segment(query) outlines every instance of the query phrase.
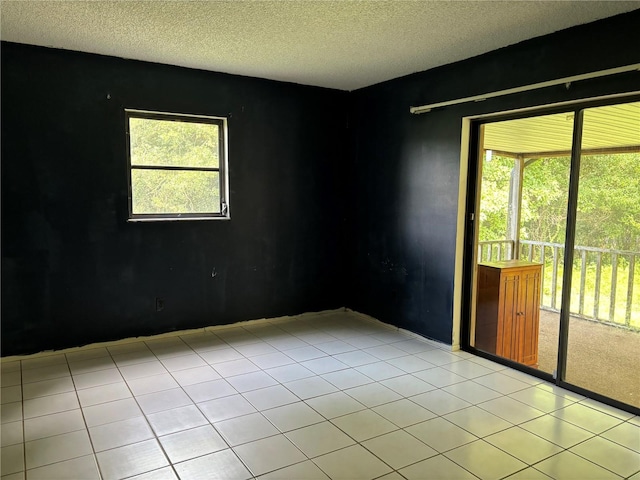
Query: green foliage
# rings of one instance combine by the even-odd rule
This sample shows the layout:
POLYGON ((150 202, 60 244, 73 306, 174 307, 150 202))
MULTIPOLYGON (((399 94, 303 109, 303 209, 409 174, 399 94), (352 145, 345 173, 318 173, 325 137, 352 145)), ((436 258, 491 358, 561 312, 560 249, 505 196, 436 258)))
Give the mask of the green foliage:
POLYGON ((565 235, 569 183, 570 157, 562 157, 558 158, 542 158, 527 164, 524 170, 520 239, 557 243, 564 243, 565 235))
POLYGON ((132 172, 132 191, 133 213, 138 214, 217 213, 219 213, 220 209, 219 186, 219 172, 183 171, 149 170, 134 170, 132 172))
MULTIPOLYGON (((524 170, 520 239, 559 243, 564 242, 568 193, 570 158, 544 158, 529 163, 524 170)), ((483 160, 480 212, 480 228, 479 241, 487 241, 507 238, 508 212, 511 174, 516 160, 506 157, 494 156, 490 161, 483 160)))
POLYGON ((594 246, 601 248, 640 252, 640 153, 588 156, 583 157, 581 161, 578 201, 578 213, 576 227, 576 244, 594 246))
POLYGON ((218 143, 219 135, 218 126, 214 124, 193 123, 181 121, 175 121, 135 118, 130 118, 130 140, 132 165, 178 166, 187 167, 219 167, 218 143))
MULTIPOLYGON (((219 168, 219 125, 201 123, 135 118, 130 118, 130 142, 132 166, 182 167, 194 167, 219 168)), ((132 208, 134 214, 220 213, 220 180, 218 171, 185 171, 154 169, 140 169, 132 168, 132 208)))
POLYGON ((505 157, 494 156, 491 160, 484 159, 482 167, 481 199, 478 217, 480 222, 479 241, 501 240, 507 238, 508 208, 509 200, 510 176, 515 164, 514 159, 505 157))
MULTIPOLYGON (((581 160, 577 221, 576 226, 576 245, 621 250, 640 251, 640 154, 636 153, 584 156, 581 160)), ((568 157, 542 158, 528 164, 524 170, 520 239, 564 244, 569 182, 570 161, 568 157)), ((505 239, 507 235, 509 186, 511 171, 515 162, 510 158, 494 156, 490 162, 483 160, 480 213, 480 241, 505 239)))

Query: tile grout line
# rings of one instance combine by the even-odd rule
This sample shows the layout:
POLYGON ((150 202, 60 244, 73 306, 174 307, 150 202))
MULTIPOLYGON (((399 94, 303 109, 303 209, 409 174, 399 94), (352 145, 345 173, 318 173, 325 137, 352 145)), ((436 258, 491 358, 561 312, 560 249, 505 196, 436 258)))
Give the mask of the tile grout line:
MULTIPOLYGON (((355 439, 348 435, 348 433, 343 431, 343 430, 321 414, 322 413, 318 412, 323 419, 323 422, 321 422, 291 430, 287 432, 283 432, 275 425, 266 417, 262 414, 262 411, 258 411, 261 415, 264 418, 268 421, 276 428, 279 430, 279 433, 274 435, 274 436, 279 435, 281 435, 285 437, 290 443, 291 441, 289 438, 286 434, 291 432, 293 431, 300 430, 309 426, 317 425, 317 424, 325 422, 329 422, 330 423, 336 427, 355 442, 355 445, 361 445, 361 443, 355 439)), ((313 458, 308 456, 303 452, 301 452, 306 458, 308 460, 304 460, 300 462, 295 463, 297 464, 309 460, 313 462, 313 458)), ((277 383, 279 385, 285 388, 289 391, 290 391, 287 387, 276 379, 274 377, 274 379, 277 383)), ((312 406, 311 406, 306 403, 305 399, 300 399, 302 403, 303 403, 308 406, 315 411, 312 406)), ((315 377, 322 378, 322 374, 318 374, 314 372, 312 373, 316 374, 312 377, 308 377, 311 378, 315 377)), ((266 371, 260 367, 256 365, 260 370, 262 372, 268 375, 272 378, 266 371)), ((338 371, 353 369, 353 367, 348 367, 347 365, 347 368, 339 370, 338 371)), ((327 353, 326 357, 331 358, 334 356, 332 355, 327 353)), ((247 360, 251 361, 251 357, 248 357, 243 355, 247 360)), ((343 389, 338 389, 338 391, 345 393, 343 389)), ((326 452, 329 453, 333 453, 333 452, 341 450, 342 449, 337 449, 337 450, 330 452, 326 452)), ((298 447, 294 444, 292 443, 296 448, 299 452, 300 451, 298 447)), ((298 398, 300 398, 293 392, 291 392, 292 394, 298 398)), ((262 475, 266 474, 271 472, 264 472, 260 475, 262 475)), ((375 380, 371 379, 373 383, 377 383, 375 380)), ((389 465, 390 469, 391 467, 393 472, 395 469, 389 465)), ((377 458, 382 461, 386 464, 382 459, 379 459, 376 455, 376 459, 377 458)), ((321 468, 320 466, 316 464, 317 468, 321 468)), ((361 351, 361 349, 356 349, 358 350, 353 350, 356 351, 361 351)), ((316 344, 311 346, 313 346, 317 348, 316 344)), ((300 362, 295 362, 299 365, 300 365, 300 362)), ((330 373, 334 373, 332 372, 327 372, 324 374, 330 373)), ((244 397, 240 391, 239 394, 243 396, 244 397)), ((367 410, 371 410, 371 408, 367 408, 367 410)), ((245 444, 248 443, 252 443, 250 442, 245 442, 245 444)), ((243 445, 244 444, 240 444, 236 446, 243 445)), ((316 397, 309 397, 312 398, 318 398, 316 397)), ((269 437, 262 437, 265 438, 271 438, 269 437)), ((293 465, 288 465, 291 466, 296 464, 291 464, 293 465)), ((279 470, 280 469, 276 469, 275 471, 279 470)), ((321 358, 325 358, 323 357, 318 357, 321 358)), ((334 387, 339 388, 335 386, 334 384, 334 387)), ((238 417, 233 417, 236 418, 240 418, 238 417)), ((350 448, 348 447, 343 447, 346 448, 350 448)), ((393 431, 397 431, 399 430, 395 430, 393 431)), ((373 452, 371 452, 374 456, 373 452)), ((226 380, 226 377, 222 377, 225 378, 226 380)), ((397 428, 400 429, 400 427, 397 428)), ((328 352, 323 352, 326 353, 328 352)), ((256 390, 251 390, 254 391, 256 390)), ((279 407, 274 407, 277 408, 279 407)), ((283 467, 286 468, 288 467, 283 467)))
MULTIPOLYGON (((315 374, 310 378, 319 378, 330 383, 333 387, 337 389, 335 393, 339 392, 349 396, 351 398, 358 402, 356 398, 351 396, 348 392, 348 390, 356 388, 367 385, 378 385, 386 388, 390 388, 382 384, 383 381, 400 376, 410 375, 416 378, 414 374, 422 371, 429 370, 433 368, 441 368, 455 374, 455 373, 445 367, 468 359, 462 358, 454 362, 440 365, 435 365, 426 369, 422 370, 418 370, 413 372, 408 372, 400 368, 403 373, 396 376, 378 380, 373 379, 362 373, 357 370, 357 367, 351 367, 350 365, 346 365, 344 369, 332 371, 321 373, 311 372, 315 374), (343 371, 349 371, 349 370, 358 372, 372 381, 366 384, 349 387, 344 389, 339 387, 323 377, 322 375, 327 375, 331 373, 335 373, 343 371)), ((389 466, 393 472, 401 474, 397 471, 425 460, 423 459, 418 461, 413 464, 407 465, 397 469, 388 464, 374 453, 366 448, 362 443, 366 441, 386 435, 392 433, 402 431, 407 433, 420 442, 424 443, 419 439, 405 430, 405 429, 410 427, 401 427, 396 424, 391 422, 396 428, 391 432, 387 432, 361 441, 363 442, 358 441, 352 437, 346 432, 336 425, 331 421, 344 416, 346 416, 356 412, 349 413, 336 417, 330 419, 326 417, 307 403, 308 400, 326 395, 325 393, 319 395, 315 395, 306 399, 303 399, 299 397, 292 391, 288 389, 284 383, 278 380, 270 375, 266 368, 263 368, 253 362, 251 359, 252 358, 260 355, 250 355, 248 356, 242 353, 241 351, 234 348, 233 343, 229 343, 228 341, 223 338, 218 337, 227 345, 234 350, 238 352, 241 357, 254 365, 258 368, 258 372, 265 374, 276 382, 274 386, 280 386, 286 389, 296 397, 302 403, 306 405, 310 408, 315 411, 323 418, 322 422, 317 423, 312 425, 326 422, 336 427, 355 442, 354 444, 343 448, 339 449, 311 458, 302 452, 307 460, 303 460, 290 465, 273 470, 275 471, 295 465, 302 463, 308 460, 312 461, 316 466, 322 470, 313 460, 313 458, 317 458, 327 454, 342 450, 356 445, 361 447, 384 463, 384 464, 389 466)), ((499 432, 493 432, 490 434, 478 437, 470 431, 470 434, 495 448, 516 459, 526 464, 528 468, 538 464, 549 459, 554 456, 569 451, 570 448, 574 448, 575 446, 590 440, 596 437, 600 437, 602 433, 604 433, 625 423, 630 423, 630 420, 634 418, 634 415, 626 419, 621 419, 608 414, 607 412, 603 412, 591 407, 588 405, 584 405, 584 406, 593 410, 598 413, 610 416, 614 418, 617 418, 621 421, 618 424, 605 430, 599 434, 596 434, 592 432, 588 432, 592 435, 589 438, 577 443, 577 444, 567 448, 561 446, 559 447, 563 449, 561 451, 555 454, 545 458, 533 464, 529 464, 512 455, 498 447, 495 446, 486 441, 485 438, 499 432)), ((199 404, 194 401, 188 393, 184 390, 184 386, 178 382, 174 374, 176 372, 189 369, 170 370, 165 366, 162 360, 154 350, 150 349, 145 340, 141 341, 151 352, 151 353, 155 358, 163 367, 169 375, 177 384, 181 391, 191 400, 198 410, 207 420, 209 425, 211 425, 218 434, 220 434, 213 423, 209 420, 202 410, 200 410, 199 404)), ((500 395, 495 399, 504 398, 508 398, 522 404, 524 406, 535 408, 527 404, 516 399, 511 398, 510 395, 513 393, 531 388, 536 388, 541 384, 528 385, 520 390, 516 390, 515 392, 503 393, 481 384, 475 381, 476 379, 496 373, 500 373, 500 370, 496 370, 476 377, 466 378, 457 383, 472 382, 483 387, 494 391, 500 395)), ((127 386, 128 391, 130 392, 133 398, 145 419, 156 441, 160 446, 163 453, 169 462, 174 472, 177 473, 174 465, 170 460, 161 442, 159 437, 151 426, 147 417, 147 414, 143 412, 139 402, 137 398, 133 393, 130 386, 128 381, 124 377, 121 370, 119 365, 115 364, 116 367, 123 381, 127 386)), ((421 405, 412 400, 411 398, 422 394, 406 396, 401 393, 395 391, 391 389, 393 391, 401 397, 397 400, 393 400, 377 405, 370 406, 364 405, 365 409, 360 411, 369 411, 374 413, 378 415, 373 409, 379 406, 385 405, 401 400, 408 400, 420 407, 425 409, 430 412, 435 414, 435 412, 432 412, 421 405)), ((570 400, 569 399, 570 403, 559 408, 553 410, 549 412, 543 412, 543 415, 533 418, 540 418, 544 416, 548 416, 552 417, 556 420, 561 422, 565 422, 565 421, 569 424, 582 429, 581 427, 558 417, 555 417, 552 413, 562 409, 573 405, 580 404, 582 400, 570 400)), ((436 416, 432 419, 438 418, 442 419, 463 430, 468 431, 463 428, 444 417, 444 416, 457 411, 463 410, 472 406, 476 406, 484 410, 481 406, 484 403, 491 401, 493 399, 489 399, 484 402, 478 403, 470 403, 470 405, 441 415, 436 414, 436 416)), ((227 380, 229 377, 222 375, 216 370, 215 365, 210 363, 203 358, 198 352, 194 350, 192 346, 188 344, 179 336, 178 337, 181 341, 187 347, 196 355, 205 362, 205 364, 219 375, 221 379, 227 380)), ((259 410, 254 406, 252 405, 256 412, 261 414, 261 417, 265 419, 280 432, 272 436, 280 435, 287 439, 289 442, 294 443, 287 437, 287 433, 305 428, 308 426, 299 427, 288 432, 283 432, 277 427, 267 418, 263 414, 264 410, 259 410)), ((348 338, 352 337, 338 337, 333 335, 334 340, 330 340, 326 342, 315 343, 311 344, 294 334, 287 333, 293 336, 306 343, 310 346, 316 348, 324 343, 327 343, 336 341, 340 341, 348 344, 348 338)), ((377 362, 383 362, 389 365, 395 366, 387 361, 392 360, 396 358, 403 358, 412 357, 419 358, 415 353, 405 352, 405 354, 398 357, 387 358, 386 360, 381 359, 377 356, 377 362)), ((87 432, 89 432, 89 428, 86 422, 86 417, 85 419, 83 408, 79 401, 78 390, 76 387, 75 382, 74 376, 70 373, 71 378, 74 386, 74 391, 79 404, 87 432)), ((260 342, 271 345, 273 347, 269 342, 265 340, 261 337, 248 330, 243 327, 240 327, 256 338, 256 342, 249 343, 249 345, 260 342)), ((440 390, 450 395, 452 395, 465 401, 467 401, 456 395, 445 390, 444 389, 452 385, 456 385, 455 384, 445 385, 440 387, 430 384, 435 387, 434 390, 429 391, 436 391, 440 390)), ((23 438, 26 438, 25 426, 24 417, 24 392, 22 388, 23 384, 21 383, 22 413, 23 411, 23 438)), ((221 437, 225 443, 243 465, 250 471, 251 471, 241 458, 240 459, 233 449, 234 447, 227 443, 223 436, 221 437)), ((529 420, 519 423, 513 423, 509 420, 503 419, 504 420, 511 425, 503 430, 499 431, 504 431, 512 428, 517 427, 522 424, 527 422, 531 420, 529 420)), ((441 456, 447 458, 445 453, 459 447, 467 444, 472 442, 467 443, 453 448, 444 452, 436 451, 437 453, 431 457, 427 457, 430 458, 441 456)), ((246 393, 263 389, 269 387, 262 387, 258 389, 253 389, 242 392, 235 390, 237 395, 239 395, 243 398, 248 401, 244 395, 246 393)), ((328 351, 321 350, 325 355, 318 358, 331 358, 342 353, 349 353, 347 352, 335 353, 331 354, 326 352, 328 351)), ((351 350, 348 352, 358 352, 367 353, 364 349, 373 348, 375 347, 365 347, 363 348, 354 346, 355 350, 351 350)), ((97 464, 97 454, 93 445, 93 441, 90 435, 89 436, 92 450, 97 464)), ((385 346, 390 345, 391 347, 393 343, 398 343, 405 340, 397 340, 399 341, 387 342, 382 344, 381 346, 385 346)), ((303 366, 302 363, 305 360, 297 361, 292 358, 294 363, 290 365, 296 365, 303 366)), ((24 448, 24 444, 27 442, 24 442, 23 447, 24 453, 24 457, 25 474, 26 472, 26 448, 24 448)), ((286 353, 286 350, 282 350, 278 347, 274 347, 278 352, 288 356, 286 353)), ((543 391, 559 397, 564 399, 564 397, 555 394, 555 392, 551 392, 543 389, 543 391)), ((599 467, 609 470, 604 467, 588 460, 589 459, 585 459, 590 463, 599 467)), ((613 443, 631 451, 634 451, 627 448, 625 445, 621 445, 616 442, 610 441, 613 443)), ((68 357, 65 355, 67 369, 71 370, 68 361, 68 357)), ((377 334, 375 333, 370 334, 357 335, 353 337, 355 338, 357 336, 372 336, 377 334)), ((321 333, 326 333, 322 327, 318 329, 314 329, 321 333)), ((108 354, 113 362, 113 356, 108 348, 107 349, 108 354)), ((532 432, 528 432, 536 436, 545 440, 550 441, 532 432)), ((249 414, 242 415, 232 418, 240 418, 249 414)), ((579 455, 572 452, 568 453, 572 453, 580 458, 584 458, 579 455)), ((236 446, 243 445, 247 443, 251 443, 251 441, 240 444, 236 446)), ((240 375, 244 375, 245 373, 230 376, 232 377, 240 375)), ((211 453, 200 455, 203 456, 210 455, 211 453)), ((381 417, 384 418, 389 422, 390 420, 383 416, 381 417)), ((263 475, 270 472, 265 472, 260 475, 263 475)), ((485 368, 484 365, 477 364, 485 368)), ((98 464, 99 473, 101 472, 98 464)), ((21 374, 21 382, 22 382, 22 372, 21 374)), ((512 472, 510 475, 518 472, 512 472)), ((262 438, 270 438, 268 436, 262 438)), ((464 468, 461 464, 460 468, 464 468)), ((184 355, 191 355, 191 353, 187 353, 189 354, 184 355)), ((199 368, 197 367, 189 367, 192 368, 199 368)), ((160 393, 158 392, 150 392, 153 393, 160 393)), ((298 449, 297 445, 293 444, 298 449)), ((198 459, 200 457, 193 457, 198 459)), ((216 362, 219 363, 225 363, 223 362, 216 362)), ((490 412, 487 413, 494 415, 490 412)), ((171 356, 170 358, 176 358, 171 356)), ((160 391, 166 391, 165 389, 160 391)), ((418 422, 419 424, 424 422, 418 422)), ((185 461, 193 460, 189 459, 185 461)), ((118 447, 112 447, 115 448, 120 448, 118 447)), ((478 441, 474 440, 473 442, 478 441)), ((190 430, 190 428, 186 430, 190 430)))
POLYGON ((78 406, 83 419, 83 421, 93 454, 93 458, 98 472, 99 479, 103 480, 104 476, 97 458, 97 453, 94 446, 93 439, 91 436, 89 428, 82 405, 80 399, 74 376, 68 363, 68 355, 64 353, 70 373, 72 384, 74 388, 74 393, 78 402, 78 406))
POLYGON ((406 398, 406 397, 405 396, 405 398, 406 398))
MULTIPOLYGON (((330 423, 335 427, 336 427, 342 432, 355 442, 355 444, 335 450, 330 452, 326 452, 325 454, 319 455, 315 457, 306 457, 310 460, 313 461, 313 459, 330 453, 334 453, 341 450, 357 445, 360 446, 379 460, 389 467, 392 471, 393 472, 397 471, 397 470, 375 454, 375 453, 366 448, 362 443, 362 442, 352 437, 347 432, 342 429, 331 420, 335 420, 335 417, 334 419, 327 419, 327 418, 323 416, 325 421, 329 422, 330 423)), ((406 431, 402 428, 395 424, 393 425, 397 428, 391 432, 387 432, 364 440, 362 441, 367 441, 392 433, 400 431, 406 431)), ((366 409, 361 411, 370 411, 374 413, 374 414, 378 414, 372 409, 375 407, 368 407, 365 405, 366 409)), ((356 369, 353 367, 348 367, 346 368, 341 370, 337 370, 337 371, 341 371, 351 369, 356 369)), ((345 390, 346 389, 341 389, 337 390, 339 391, 346 394, 350 396, 345 390)), ((373 379, 371 379, 373 384, 374 383, 380 385, 380 381, 377 381, 373 379)), ((384 405, 388 403, 392 403, 398 400, 393 400, 395 401, 387 402, 376 406, 379 406, 384 405)), ((379 361, 387 363, 387 361, 382 359, 378 358, 378 361, 379 361)), ((400 357, 394 357, 397 358, 403 358, 412 354, 408 354, 400 357)), ((405 399, 409 400, 409 398, 402 396, 401 395, 401 399, 405 399)), ((298 429, 291 430, 294 431, 299 430, 307 427, 301 427, 298 429)), ((318 468, 322 469, 315 461, 314 463, 318 468)), ((438 452, 435 456, 441 455, 443 453, 438 452)), ((322 378, 321 374, 316 374, 316 376, 322 378)), ((362 351, 365 349, 358 349, 354 351, 362 351)), ((406 374, 410 374, 409 372, 403 371, 405 375, 406 374)), ((422 442, 420 443, 424 443, 421 440, 416 438, 416 440, 422 442)), ((401 468, 405 468, 409 466, 411 465, 406 465, 401 468)), ((328 355, 329 357, 333 357, 333 355, 329 354, 328 355)), ((327 372, 324 374, 332 373, 334 372, 327 372)), ((351 414, 346 414, 342 416, 346 416, 351 414)), ((286 438, 286 433, 283 433, 285 436, 286 438)), ((305 400, 302 401, 306 404, 305 400)), ((313 407, 309 405, 312 409, 313 409, 313 407)), ((316 397, 310 397, 313 398, 318 398, 316 397)), ((358 400, 354 398, 354 400, 356 400, 357 401, 358 400)), ((420 463, 418 462, 420 461, 416 462, 414 463, 420 463)), ((378 362, 373 362, 373 363, 377 363, 378 362)), ((351 387, 354 388, 358 388, 356 387, 351 387)), ((337 417, 336 418, 341 418, 339 417, 341 416, 337 417)), ((338 388, 337 385, 336 388, 338 388)), ((394 377, 389 377, 392 378, 394 377)))
MULTIPOLYGON (((248 400, 244 397, 243 393, 248 393, 246 392, 241 392, 236 390, 238 395, 239 395, 250 403, 257 413, 263 418, 279 432, 276 434, 259 439, 253 440, 240 444, 232 446, 225 440, 230 449, 233 453, 251 474, 253 478, 257 478, 257 475, 253 473, 251 469, 247 463, 237 454, 234 448, 243 445, 267 438, 270 438, 274 436, 282 436, 288 441, 304 456, 306 460, 303 460, 287 466, 278 468, 274 470, 261 473, 260 476, 280 470, 281 468, 285 468, 302 463, 311 459, 294 444, 289 439, 286 435, 286 433, 281 431, 276 425, 274 425, 272 421, 263 414, 263 411, 259 410, 248 400)), ((248 357, 242 353, 243 352, 238 351, 239 354, 243 356, 243 358, 247 360, 258 368, 260 372, 264 373, 275 381, 276 381, 276 385, 282 386, 299 400, 304 403, 304 401, 293 392, 289 390, 286 386, 273 377, 267 372, 263 368, 251 361, 251 357, 248 357)), ((195 405, 198 409, 210 423, 216 432, 224 438, 221 434, 216 428, 215 426, 202 411, 198 405, 198 403, 194 402, 195 405)), ((211 364, 203 359, 209 366, 221 376, 221 378, 228 382, 228 377, 220 374, 215 368, 215 364, 211 364)), ((242 415, 226 420, 231 420, 239 418, 253 414, 254 413, 242 415)), ((285 352, 281 350, 276 347, 275 348, 281 353, 288 357, 285 352)), ((300 365, 300 363, 294 359, 290 359, 295 362, 294 365, 300 365)), ((261 339, 259 340, 270 345, 267 341, 261 339)), ((232 375, 232 376, 245 375, 243 374, 239 374, 237 375, 232 375)), ((259 390, 260 389, 248 390, 251 391, 259 390)), ((232 347, 233 348, 232 344, 228 344, 232 347)), ((278 406, 273 408, 279 408, 278 406)), ((225 419, 220 421, 226 421, 225 419)), ((218 362, 221 363, 226 363, 224 362, 218 362)), ((301 338, 300 340, 304 342, 301 338)), ((300 428, 305 428, 304 426, 300 428)), ((223 339, 223 341, 227 341, 223 339)))
MULTIPOLYGON (((178 385, 181 391, 192 401, 195 407, 206 420, 208 425, 210 425, 213 429, 220 437, 227 446, 229 450, 233 453, 234 457, 251 473, 249 467, 239 456, 232 447, 227 441, 222 434, 218 431, 213 423, 209 419, 206 414, 202 411, 197 402, 184 390, 184 386, 180 384, 174 376, 172 371, 169 371, 165 366, 164 368, 166 369, 168 374, 175 380, 178 385)), ((156 433, 151 424, 150 427, 157 441, 164 453, 170 464, 172 469, 176 475, 177 478, 180 478, 176 469, 175 464, 171 460, 165 450, 159 437, 156 433)), ((226 381, 226 377, 222 376, 217 370, 203 358, 188 344, 182 340, 180 336, 177 336, 179 339, 211 368, 223 379, 226 381)), ((188 459, 177 463, 182 463, 213 454, 227 449, 223 449, 216 452, 211 452, 188 459)), ((216 335, 219 338, 235 351, 237 351, 225 340, 216 335)), ((149 421, 146 415, 140 406, 140 408, 148 423, 149 421)), ((200 428, 198 427, 194 427, 189 429, 179 431, 173 433, 178 433, 182 431, 191 430, 194 428, 200 428)), ((152 350, 152 352, 160 362, 164 367, 164 365, 162 362, 152 350)), ((238 353, 244 357, 240 351, 238 353)), ((238 391, 237 394, 241 394, 238 391)), ((159 413, 158 411, 153 413, 159 413)), ((253 473, 251 477, 254 477, 253 473)), ((234 387, 231 385, 232 389, 234 387)))
MULTIPOLYGON (((109 358, 110 358, 122 379, 123 382, 131 394, 131 398, 135 401, 147 424, 159 445, 169 464, 172 466, 167 454, 162 447, 148 421, 129 385, 122 373, 119 366, 114 359, 112 354, 108 347, 104 347, 106 350, 109 358)), ((90 431, 90 428, 87 423, 83 408, 78 394, 78 390, 75 384, 75 380, 72 374, 72 380, 74 384, 74 388, 83 417, 93 452, 100 477, 104 478, 103 470, 98 459, 98 453, 103 453, 96 451, 90 431)), ((117 446, 103 451, 113 450, 125 446, 132 445, 139 442, 134 442, 136 443, 117 446)), ((90 406, 104 405, 118 400, 113 400, 108 402, 100 403, 90 406)), ((96 425, 96 427, 113 423, 117 423, 118 421, 105 423, 107 424, 96 425)), ((97 385, 96 387, 100 387, 111 384, 103 384, 101 385, 97 385)), ((129 342, 132 344, 137 342, 129 342)), ((87 372, 91 374, 95 372, 87 372)), ((144 344, 144 341, 140 342, 144 344)), ((90 388, 95 388, 93 387, 87 387, 90 388)))
MULTIPOLYGON (((478 376, 473 378, 469 378, 459 383, 463 383, 465 381, 473 381, 474 379, 475 378, 479 378, 478 376)), ((361 442, 357 441, 351 437, 350 438, 356 442, 356 445, 361 445, 361 442)), ((508 394, 503 394, 502 392, 498 392, 496 393, 500 393, 501 396, 504 397, 508 396, 508 394)), ((331 422, 331 420, 325 418, 325 421, 328 421, 334 425, 336 425, 331 422)), ((398 426, 399 430, 393 430, 396 431, 403 430, 404 432, 404 429, 398 426)), ((321 375, 322 374, 316 374, 315 376, 322 378, 321 375)), ((512 424, 512 426, 507 428, 512 428, 513 426, 517 426, 519 424, 512 424)), ((372 410, 373 407, 367 407, 367 410, 372 410)), ((528 468, 530 466, 534 466, 532 465, 527 464, 524 462, 527 466, 526 468, 528 468)), ((342 392, 349 394, 346 392, 342 389, 338 390, 342 392)), ((438 455, 444 455, 445 452, 441 452, 443 453, 438 453, 438 455)), ((390 468, 392 468, 392 471, 396 471, 394 468, 389 465, 390 468)), ((442 389, 447 387, 446 386, 444 387, 438 387, 438 389, 442 389)), ((489 375, 497 372, 490 372, 492 373, 490 373, 484 375, 489 375)), ((376 456, 376 458, 377 458, 382 461, 386 464, 383 460, 376 456)), ((376 383, 379 384, 379 381, 372 380, 376 383)), ((409 400, 411 399, 408 397, 402 397, 409 400)), ((513 456, 507 452, 503 452, 511 456, 513 456)), ((246 355, 245 358, 247 358, 250 362, 250 357, 246 357, 246 355)), ((386 360, 379 359, 379 361, 385 361, 386 363, 386 360)), ((359 349, 355 351, 361 351, 364 349, 359 349)), ((410 374, 412 373, 408 372, 405 371, 406 374, 410 374)), ((435 417, 438 418, 443 418, 443 416, 438 416, 440 417, 435 417)), ((481 440, 484 440, 484 437, 480 437, 481 440)), ((474 406, 478 405, 480 404, 471 404, 474 406)), ((328 356, 330 357, 334 356, 329 354, 328 356)), ((523 390, 529 387, 524 387, 522 390, 523 390)), ((409 466, 411 465, 406 465, 408 466, 401 467, 404 468, 409 466)), ((550 413, 545 413, 545 415, 548 415, 550 413)), ((342 432, 344 433, 348 435, 347 432, 342 432)), ((372 453, 374 452, 369 452, 371 453, 375 456, 376 455, 372 453)), ((573 404, 578 403, 574 401, 573 404)), ((494 432, 491 434, 497 433, 499 432, 494 432)), ((355 367, 349 367, 353 369, 355 367)), ((341 449, 339 449, 335 451, 339 451, 341 449)), ((334 373, 332 372, 326 372, 329 373, 334 373)), ((293 431, 297 430, 298 429, 294 429, 293 431)), ((286 438, 286 434, 283 433, 285 436, 286 438)), ((379 436, 386 435, 384 434, 383 434, 379 436)), ((311 458, 307 457, 308 458, 311 460, 312 460, 311 458)), ((347 369, 343 369, 343 370, 347 370, 348 368, 347 369)), ((305 427, 300 427, 303 428, 307 428, 305 427)), ((389 433, 393 433, 391 432, 386 432, 389 433)), ((371 437, 374 438, 378 438, 376 437, 371 437)), ((327 452, 330 453, 334 453, 332 452, 327 452)), ((512 457, 515 458, 518 460, 516 457, 512 457)), ((401 357, 397 357, 395 358, 399 358, 401 357)), ((263 373, 267 373, 267 374, 269 373, 265 372, 263 373)), ((491 387, 487 387, 485 388, 489 388, 491 387)), ((550 392, 548 393, 552 393, 552 394, 554 393, 550 392)), ((387 403, 391 403, 393 402, 389 402, 387 403)), ((345 447, 343 448, 347 448, 349 447, 345 447)), ((465 467, 460 466, 463 468, 465 467)), ((404 355, 407 356, 409 355, 404 355)), ((261 370, 263 371, 262 368, 261 370)), ((340 371, 342 370, 337 370, 340 371)), ((412 372, 415 373, 417 372, 412 372)), ((222 377, 225 378, 227 377, 222 377)), ((316 397, 311 397, 314 398, 316 397)), ((527 404, 522 404, 525 405, 527 404)), ((467 408, 469 407, 464 407, 467 408)), ((448 412, 451 413, 453 412, 448 412)), ((239 417, 234 417, 237 418, 239 417)), ((443 419, 446 420, 448 419, 443 419)), ((264 437, 267 438, 269 437, 264 437)), ((369 440, 371 439, 366 439, 369 440)), ((551 457, 546 457, 549 458, 551 457)), ((420 462, 415 462, 418 463, 420 462)), ((267 473, 269 472, 264 472, 267 473)), ((323 358, 322 356, 321 358, 323 358)), ((392 376, 391 378, 393 378, 392 376)), ((447 393, 449 393, 448 391, 447 393)), ((453 395, 455 395, 454 393, 453 395)), ((384 405, 383 403, 382 405, 384 405)), ((509 423, 511 423, 510 421, 509 423)), ((524 421, 523 423, 525 423, 524 421)), ((470 431, 469 433, 471 433, 470 431)), ((591 438, 593 438, 592 436, 591 438)), ((418 438, 417 440, 419 440, 418 438)), ((489 445, 491 445, 490 443, 489 445)), ((365 446, 364 448, 366 448, 365 446)), ((458 448, 457 446, 456 448, 458 448)), ((566 448, 565 450, 567 450, 566 448)), ((368 449, 367 451, 369 451, 368 449)), ((299 365, 299 362, 298 363, 299 365)), ((215 370, 215 367, 214 368, 215 370)), ((303 401, 304 403, 304 400, 303 401)), ((397 425, 396 426, 397 428, 397 425)))
MULTIPOLYGON (((117 366, 123 379, 123 380, 130 392, 149 428, 154 437, 154 439, 165 457, 171 469, 177 478, 180 478, 174 464, 171 460, 165 448, 155 430, 151 424, 146 414, 142 408, 136 396, 133 392, 127 380, 120 370, 120 366, 117 366)), ((148 348, 156 359, 165 369, 170 376, 175 380, 175 379, 171 373, 162 362, 154 350, 150 348, 146 341, 141 342, 148 348)), ((178 338, 189 348, 193 351, 193 349, 181 339, 179 335, 171 338, 178 338)), ((185 395, 189 396, 182 388, 182 386, 176 381, 185 395)), ((159 468, 165 468, 164 466, 159 468)), ((141 473, 147 473, 146 471, 141 473)))

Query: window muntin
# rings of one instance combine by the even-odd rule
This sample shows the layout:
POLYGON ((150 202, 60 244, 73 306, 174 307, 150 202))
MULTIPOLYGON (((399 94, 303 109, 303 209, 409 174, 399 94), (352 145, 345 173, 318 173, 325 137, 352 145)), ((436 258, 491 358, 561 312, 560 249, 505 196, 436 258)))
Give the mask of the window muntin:
POLYGON ((227 192, 226 119, 220 118, 126 110, 129 169, 129 220, 164 220, 229 218, 227 192))

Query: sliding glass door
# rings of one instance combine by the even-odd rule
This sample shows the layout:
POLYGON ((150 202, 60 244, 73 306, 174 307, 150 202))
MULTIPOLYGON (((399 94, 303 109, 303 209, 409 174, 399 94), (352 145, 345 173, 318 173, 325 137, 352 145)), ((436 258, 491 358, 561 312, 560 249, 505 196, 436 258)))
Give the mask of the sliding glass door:
POLYGON ((473 235, 470 272, 469 345, 476 349, 535 369, 564 385, 571 385, 640 409, 640 376, 637 371, 640 360, 640 101, 592 107, 586 105, 552 114, 486 122, 477 125, 478 153, 476 194, 473 235))
POLYGON ((570 158, 574 125, 573 114, 569 112, 488 123, 480 126, 480 165, 479 200, 477 209, 476 308, 472 339, 476 348, 552 374, 557 367, 564 244, 566 227, 570 158))
POLYGON ((640 146, 640 102, 588 108, 583 111, 574 244, 573 248, 571 289, 565 381, 630 405, 640 408, 640 269, 640 146))

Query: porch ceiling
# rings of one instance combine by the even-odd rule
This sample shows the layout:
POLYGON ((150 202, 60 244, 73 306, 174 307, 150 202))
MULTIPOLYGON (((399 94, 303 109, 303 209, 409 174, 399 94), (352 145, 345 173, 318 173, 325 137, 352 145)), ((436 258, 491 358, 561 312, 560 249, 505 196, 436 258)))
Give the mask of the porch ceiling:
MULTIPOLYGON (((485 124, 484 133, 484 149, 530 157, 533 153, 546 154, 570 154, 572 141, 573 113, 561 113, 485 124)), ((589 109, 585 111, 582 150, 632 150, 640 151, 640 102, 634 102, 589 109)))

